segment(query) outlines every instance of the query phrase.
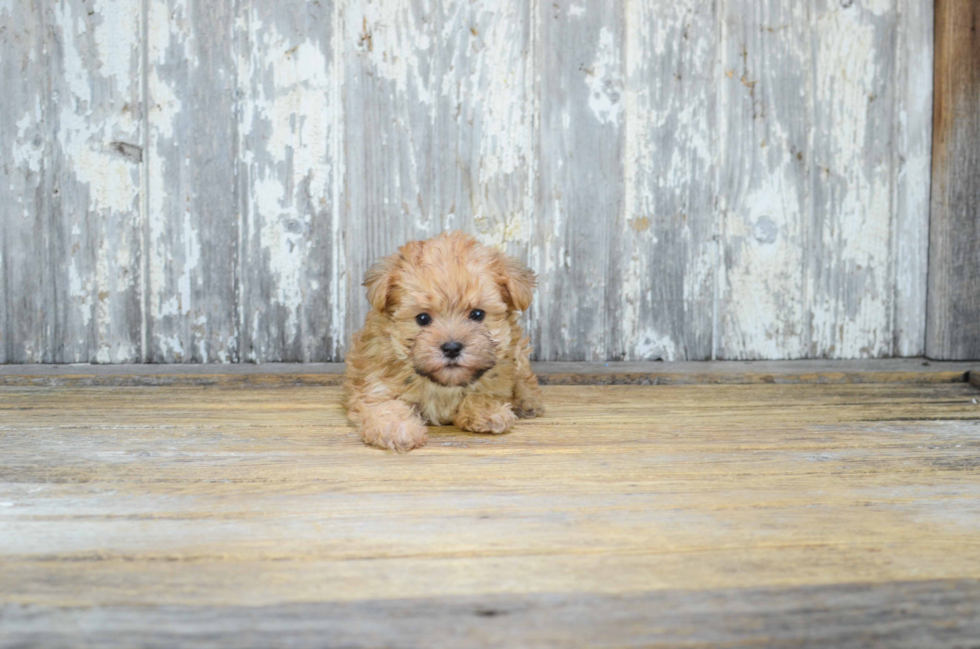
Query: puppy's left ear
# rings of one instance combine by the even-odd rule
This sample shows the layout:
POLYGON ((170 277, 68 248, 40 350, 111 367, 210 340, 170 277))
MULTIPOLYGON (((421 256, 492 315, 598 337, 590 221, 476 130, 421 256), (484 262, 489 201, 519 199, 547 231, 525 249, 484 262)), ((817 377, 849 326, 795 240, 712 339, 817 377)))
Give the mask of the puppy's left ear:
POLYGON ((516 258, 501 254, 499 258, 499 282, 503 298, 510 309, 524 311, 530 306, 536 281, 535 274, 516 258))

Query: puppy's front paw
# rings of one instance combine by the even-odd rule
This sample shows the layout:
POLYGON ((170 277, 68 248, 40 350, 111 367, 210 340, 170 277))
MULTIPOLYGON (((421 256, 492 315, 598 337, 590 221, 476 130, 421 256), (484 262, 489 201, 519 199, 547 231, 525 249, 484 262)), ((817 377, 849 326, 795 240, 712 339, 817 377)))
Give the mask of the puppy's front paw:
POLYGON ((376 447, 394 450, 401 453, 423 446, 427 443, 427 427, 419 421, 414 419, 405 420, 389 419, 374 422, 362 428, 361 434, 365 443, 376 447))
POLYGON ((535 418, 544 414, 544 407, 540 400, 529 398, 515 401, 512 408, 516 417, 523 419, 535 418))
POLYGON ((509 404, 493 404, 482 408, 466 409, 458 413, 454 421, 455 425, 463 430, 470 432, 500 434, 508 431, 517 419, 509 404))

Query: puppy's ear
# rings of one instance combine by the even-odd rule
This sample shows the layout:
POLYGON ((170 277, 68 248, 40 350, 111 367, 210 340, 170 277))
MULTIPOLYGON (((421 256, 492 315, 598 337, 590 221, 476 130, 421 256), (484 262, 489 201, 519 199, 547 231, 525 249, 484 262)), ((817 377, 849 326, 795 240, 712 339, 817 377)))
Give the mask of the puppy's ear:
POLYGON ((536 285, 536 278, 533 272, 517 259, 506 255, 501 254, 499 258, 499 282, 504 301, 511 309, 524 311, 529 307, 532 300, 533 290, 536 285))
POLYGON ((399 266, 403 271, 416 267, 421 263, 425 242, 419 241, 413 241, 407 243, 400 248, 398 253, 382 258, 372 266, 365 275, 363 285, 367 287, 368 299, 374 309, 383 312, 390 308, 397 295, 399 272, 399 266))
POLYGON ((371 266, 365 274, 363 284, 367 289, 367 298, 372 307, 378 311, 383 312, 387 309, 392 299, 395 286, 394 270, 401 255, 395 254, 381 259, 371 266))

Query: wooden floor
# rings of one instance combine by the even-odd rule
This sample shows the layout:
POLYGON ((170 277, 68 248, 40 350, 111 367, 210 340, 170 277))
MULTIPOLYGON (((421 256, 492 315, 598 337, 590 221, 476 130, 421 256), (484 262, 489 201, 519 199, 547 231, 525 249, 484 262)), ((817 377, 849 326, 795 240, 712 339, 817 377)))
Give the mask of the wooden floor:
POLYGON ((980 647, 980 390, 967 382, 913 382, 904 383, 545 387, 548 416, 519 424, 508 436, 478 436, 449 428, 433 429, 428 447, 404 456, 363 447, 346 423, 338 387, 271 382, 272 387, 178 385, 89 387, 12 385, 0 386, 0 646, 70 647, 116 645, 157 647, 288 646, 679 646, 980 647))

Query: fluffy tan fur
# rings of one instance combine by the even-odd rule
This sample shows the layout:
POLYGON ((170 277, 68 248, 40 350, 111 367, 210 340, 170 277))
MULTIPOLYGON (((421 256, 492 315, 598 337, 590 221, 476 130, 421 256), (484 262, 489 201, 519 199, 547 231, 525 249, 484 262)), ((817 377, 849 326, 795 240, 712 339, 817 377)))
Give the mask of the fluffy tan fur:
POLYGON ((477 242, 472 236, 453 231, 426 241, 408 242, 397 253, 381 260, 368 271, 364 282, 372 308, 363 329, 354 336, 347 360, 346 386, 348 415, 367 444, 403 452, 426 444, 428 425, 455 425, 470 432, 501 433, 508 431, 517 418, 533 417, 543 412, 538 383, 529 363, 530 344, 518 324, 518 313, 529 308, 535 283, 534 274, 518 261, 477 242), (463 344, 458 356, 451 359, 441 347, 452 342, 463 344), (429 314, 428 324, 419 324, 419 314, 429 314))

